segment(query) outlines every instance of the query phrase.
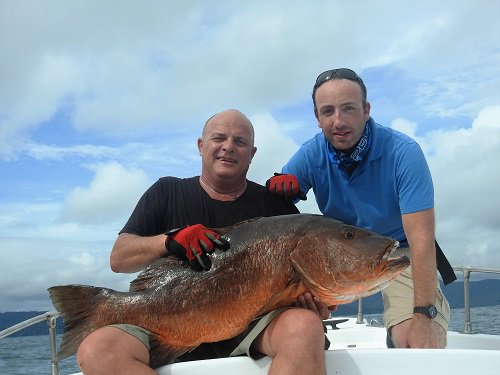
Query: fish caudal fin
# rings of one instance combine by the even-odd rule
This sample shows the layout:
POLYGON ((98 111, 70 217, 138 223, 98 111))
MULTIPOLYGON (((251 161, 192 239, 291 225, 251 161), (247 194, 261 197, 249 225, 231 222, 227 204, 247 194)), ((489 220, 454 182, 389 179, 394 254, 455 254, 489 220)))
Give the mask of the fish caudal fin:
POLYGON ((57 355, 59 360, 74 354, 85 337, 93 331, 96 327, 92 327, 91 319, 95 297, 103 288, 81 285, 66 285, 64 286, 55 286, 48 289, 53 305, 59 313, 64 322, 64 333, 61 346, 57 355))

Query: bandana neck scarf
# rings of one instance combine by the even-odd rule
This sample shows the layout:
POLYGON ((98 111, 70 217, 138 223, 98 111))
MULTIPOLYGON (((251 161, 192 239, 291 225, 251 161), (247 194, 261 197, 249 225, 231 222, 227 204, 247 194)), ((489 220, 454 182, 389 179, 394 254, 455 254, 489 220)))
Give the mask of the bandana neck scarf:
POLYGON ((365 156, 370 144, 371 137, 370 136, 370 128, 367 121, 363 134, 360 139, 356 145, 349 154, 342 151, 335 149, 329 142, 328 147, 328 154, 330 162, 337 164, 339 168, 344 169, 351 173, 358 164, 362 161, 365 156))

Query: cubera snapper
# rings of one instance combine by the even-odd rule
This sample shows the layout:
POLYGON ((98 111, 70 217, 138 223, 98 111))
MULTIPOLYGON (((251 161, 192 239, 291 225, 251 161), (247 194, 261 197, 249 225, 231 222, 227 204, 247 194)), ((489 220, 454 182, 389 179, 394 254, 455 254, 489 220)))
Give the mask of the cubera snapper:
POLYGON ((256 219, 229 228, 217 229, 230 243, 230 249, 224 252, 217 250, 211 254, 212 266, 208 271, 196 272, 175 257, 161 258, 144 270, 131 284, 129 292, 121 292, 105 288, 81 285, 54 286, 48 289, 53 303, 64 321, 65 331, 58 357, 62 359, 74 353, 83 339, 94 330, 111 324, 122 323, 137 325, 151 331, 151 336, 159 345, 158 356, 152 354, 151 364, 160 358, 169 361, 203 343, 221 341, 235 336, 244 331, 254 319, 274 309, 292 305, 300 295, 306 292, 318 297, 329 306, 349 303, 355 300, 378 292, 411 263, 406 256, 391 260, 390 255, 398 246, 398 241, 321 215, 297 214, 256 219))

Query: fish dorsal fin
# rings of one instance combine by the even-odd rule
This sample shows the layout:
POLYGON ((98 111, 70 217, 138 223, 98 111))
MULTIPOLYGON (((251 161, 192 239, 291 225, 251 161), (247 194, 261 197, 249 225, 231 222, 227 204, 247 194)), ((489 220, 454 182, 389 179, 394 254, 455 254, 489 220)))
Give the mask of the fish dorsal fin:
POLYGON ((242 221, 235 224, 227 227, 217 228, 209 228, 223 235, 224 234, 231 232, 231 231, 240 226, 263 218, 261 217, 257 217, 255 218, 254 218, 242 221))
POLYGON ((139 274, 130 284, 129 291, 138 291, 159 285, 172 274, 173 270, 177 270, 178 273, 184 268, 189 268, 189 264, 173 256, 167 256, 156 260, 143 270, 139 274))

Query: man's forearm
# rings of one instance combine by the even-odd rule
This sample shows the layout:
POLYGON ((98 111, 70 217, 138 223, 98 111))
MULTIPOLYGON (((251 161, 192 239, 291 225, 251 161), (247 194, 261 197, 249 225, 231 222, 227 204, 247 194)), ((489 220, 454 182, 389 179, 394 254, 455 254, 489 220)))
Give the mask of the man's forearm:
POLYGON ((411 251, 411 260, 412 274, 414 286, 414 306, 426 306, 435 302, 435 294, 437 279, 435 239, 434 230, 435 226, 434 219, 434 210, 431 209, 423 211, 403 215, 403 223, 405 231, 411 251))
POLYGON ((117 239, 113 247, 110 257, 110 264, 111 268, 114 272, 129 273, 138 272, 166 253, 165 244, 165 235, 161 235, 149 237, 143 237, 126 233, 121 233, 117 239))
POLYGON ((435 294, 437 281, 436 268, 435 248, 434 241, 424 244, 422 243, 416 244, 412 249, 412 258, 411 263, 414 288, 414 306, 426 306, 430 304, 434 304, 436 296, 435 294))

